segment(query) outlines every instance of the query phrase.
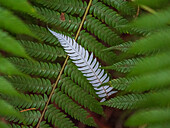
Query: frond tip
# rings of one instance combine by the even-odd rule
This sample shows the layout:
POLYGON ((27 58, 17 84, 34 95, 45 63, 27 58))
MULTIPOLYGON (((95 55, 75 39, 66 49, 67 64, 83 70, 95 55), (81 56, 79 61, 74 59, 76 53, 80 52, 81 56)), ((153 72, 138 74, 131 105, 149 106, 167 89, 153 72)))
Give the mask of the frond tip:
POLYGON ((96 91, 96 93, 100 98, 104 98, 100 101, 102 102, 106 100, 105 96, 106 97, 108 97, 114 93, 118 92, 116 91, 110 91, 114 88, 107 85, 102 87, 99 87, 101 84, 106 83, 109 81, 109 78, 107 74, 108 73, 104 74, 104 70, 99 69, 100 66, 99 63, 96 58, 93 58, 93 54, 92 52, 90 56, 89 54, 90 53, 86 50, 80 45, 77 44, 75 40, 68 37, 59 33, 57 33, 53 31, 48 28, 48 29, 59 41, 64 48, 66 52, 70 57, 73 61, 73 62, 83 74, 83 75, 87 77, 87 80, 89 80, 89 84, 90 82, 96 91))

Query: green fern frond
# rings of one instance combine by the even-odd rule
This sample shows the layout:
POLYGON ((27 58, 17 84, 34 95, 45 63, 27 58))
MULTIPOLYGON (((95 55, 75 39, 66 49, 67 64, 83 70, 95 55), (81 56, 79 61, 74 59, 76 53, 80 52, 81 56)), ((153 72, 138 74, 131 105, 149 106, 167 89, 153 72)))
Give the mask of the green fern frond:
POLYGON ((32 0, 32 1, 43 5, 51 9, 60 11, 61 12, 70 13, 71 15, 76 14, 80 16, 81 17, 82 17, 84 13, 87 6, 87 4, 84 0, 84 2, 77 0, 68 0, 70 1, 64 0, 47 0, 49 1, 45 0, 32 0))
MULTIPOLYGON (((10 125, 10 128, 34 128, 31 126, 21 125, 15 124, 14 123, 10 125)), ((40 127, 38 128, 53 128, 49 126, 50 125, 45 123, 47 122, 43 121, 40 123, 40 127)))
POLYGON ((44 60, 48 60, 49 62, 49 60, 53 62, 54 61, 59 57, 66 57, 66 54, 62 48, 58 47, 54 47, 49 45, 38 43, 36 43, 34 42, 21 40, 20 43, 22 44, 26 51, 29 56, 39 59, 44 60))
POLYGON ((0 127, 3 128, 9 128, 9 125, 5 124, 4 122, 0 121, 0 127))
POLYGON ((33 25, 29 25, 30 30, 36 35, 37 35, 38 38, 43 42, 44 41, 50 43, 48 44, 59 45, 59 42, 56 38, 55 39, 49 31, 48 32, 46 28, 42 27, 41 27, 37 25, 31 24, 33 25))
POLYGON ((51 102, 55 102, 58 106, 59 107, 74 118, 81 121, 83 123, 90 126, 96 126, 96 125, 92 117, 88 117, 89 115, 89 113, 82 108, 70 99, 67 95, 62 93, 62 92, 57 89, 56 90, 56 91, 52 97, 51 102))
POLYGON ((130 117, 126 122, 125 124, 128 126, 140 126, 144 124, 153 124, 166 123, 170 121, 170 109, 168 108, 160 108, 158 109, 144 110, 137 112, 130 117))
POLYGON ((50 78, 53 78, 51 77, 55 78, 57 77, 59 72, 61 68, 60 64, 58 62, 57 64, 42 62, 36 62, 38 61, 33 62, 29 60, 25 59, 18 58, 14 57, 10 57, 8 60, 14 64, 19 70, 26 74, 34 75, 39 76, 50 78))
POLYGON ((11 83, 12 83, 13 87, 20 91, 29 92, 35 93, 39 93, 43 94, 45 93, 49 94, 51 92, 52 88, 52 86, 50 80, 41 78, 42 79, 38 78, 25 77, 21 76, 5 76, 6 79, 11 83))
POLYGON ((104 67, 104 69, 111 69, 115 70, 119 72, 125 73, 130 72, 137 63, 141 61, 141 58, 134 58, 130 59, 127 59, 114 64, 112 66, 104 67))
POLYGON ((50 104, 52 105, 49 105, 46 112, 45 113, 45 119, 48 119, 48 122, 51 122, 55 127, 62 128, 77 128, 72 121, 68 118, 66 117, 68 116, 63 113, 59 111, 61 110, 57 109, 55 109, 57 108, 53 106, 55 105, 50 104))
POLYGON ((135 65, 135 67, 133 68, 131 73, 129 74, 134 75, 140 74, 142 75, 148 73, 154 72, 160 70, 168 68, 170 64, 170 57, 169 59, 170 52, 164 52, 159 54, 158 54, 154 56, 148 57, 144 59, 135 65))
POLYGON ((27 0, 24 0, 20 1, 22 0, 18 0, 12 1, 14 0, 9 0, 3 1, 5 0, 0 0, 0 4, 7 7, 8 8, 9 8, 16 11, 27 13, 36 14, 36 11, 30 4, 27 0))
POLYGON ((167 9, 160 11, 153 15, 154 14, 149 14, 142 17, 141 17, 130 24, 130 26, 133 26, 140 29, 140 28, 144 29, 143 28, 147 29, 152 30, 163 28, 165 28, 169 22, 170 20, 170 8, 167 8, 167 9))
POLYGON ((10 116, 6 118, 8 121, 17 123, 21 124, 24 123, 26 125, 30 125, 30 123, 33 127, 34 126, 38 123, 39 117, 40 119, 41 113, 38 111, 26 111, 21 113, 23 117, 23 119, 19 119, 14 116, 10 116))
POLYGON ((132 46, 133 42, 129 41, 115 46, 113 46, 105 49, 102 51, 114 50, 118 50, 122 52, 127 52, 130 47, 132 46))
POLYGON ((142 76, 138 77, 139 78, 135 80, 128 86, 127 90, 131 91, 140 92, 141 92, 153 89, 157 89, 161 88, 168 87, 170 83, 169 75, 170 73, 170 69, 168 69, 170 68, 158 71, 151 73, 146 74, 142 76))
POLYGON ((100 106, 98 101, 93 97, 86 92, 80 87, 77 85, 71 80, 70 79, 69 77, 61 76, 64 78, 61 78, 58 85, 61 89, 61 91, 67 94, 80 104, 86 108, 90 109, 91 111, 101 115, 103 114, 103 110, 101 106, 100 106))
POLYGON ((156 32, 157 33, 150 35, 152 36, 149 36, 146 38, 136 41, 128 51, 129 53, 138 54, 142 54, 151 53, 156 51, 160 51, 159 52, 167 50, 168 52, 170 44, 169 42, 170 38, 169 34, 170 36, 170 31, 169 29, 167 30, 156 32))
POLYGON ((66 14, 61 13, 61 15, 59 12, 47 9, 48 8, 41 8, 35 7, 35 10, 36 8, 38 14, 41 16, 42 16, 42 18, 40 17, 34 17, 37 18, 43 21, 48 24, 51 24, 57 26, 61 26, 59 27, 69 30, 67 31, 71 31, 76 32, 80 24, 81 20, 79 17, 74 17, 65 13, 66 14), (62 17, 63 14, 63 19, 62 17))
POLYGON ((20 96, 20 95, 14 88, 11 83, 4 78, 5 77, 0 76, 0 93, 3 94, 16 97, 20 96))
POLYGON ((3 100, 4 99, 13 106, 20 109, 36 108, 37 109, 43 110, 45 106, 45 104, 48 99, 47 95, 45 93, 44 96, 35 94, 36 95, 21 94, 21 96, 26 97, 28 100, 27 101, 20 98, 22 97, 14 97, 3 95, 2 96, 3 100))
POLYGON ((144 94, 127 94, 129 95, 117 96, 115 98, 111 98, 111 99, 103 103, 103 105, 105 105, 111 107, 122 109, 134 109, 136 107, 137 103, 141 102, 145 96, 144 94))
POLYGON ((19 71, 10 61, 5 58, 1 56, 1 53, 0 56, 0 73, 11 75, 25 75, 19 71))
POLYGON ((131 77, 129 78, 123 78, 111 79, 113 80, 109 81, 109 85, 115 89, 120 90, 125 90, 130 84, 131 83, 135 80, 135 77, 131 77))
POLYGON ((163 123, 151 124, 150 124, 145 128, 169 128, 170 124, 169 122, 164 123, 163 121, 163 123))
POLYGON ((170 90, 168 89, 161 89, 163 90, 159 90, 154 92, 147 93, 146 97, 143 98, 143 101, 138 103, 137 107, 140 108, 155 108, 155 106, 158 107, 168 107, 170 103, 169 99, 170 97, 170 90))
POLYGON ((114 7, 115 8, 123 14, 130 15, 134 15, 136 13, 134 5, 133 7, 132 4, 130 2, 122 0, 100 0, 102 1, 108 5, 114 7))
POLYGON ((0 18, 0 28, 2 28, 16 34, 25 34, 30 36, 35 37, 31 31, 30 30, 28 26, 21 20, 17 17, 18 16, 13 15, 13 13, 8 10, 4 8, 0 7, 0 15, 1 13, 0 18))
POLYGON ((19 119, 23 118, 22 117, 17 110, 16 110, 9 104, 5 101, 1 99, 0 100, 1 110, 0 108, 1 112, 0 110, 0 115, 4 117, 13 115, 14 116, 19 119))
POLYGON ((96 55, 95 56, 109 64, 112 64, 115 60, 113 58, 117 57, 116 56, 115 53, 111 52, 106 52, 101 50, 106 49, 106 48, 103 44, 99 42, 92 36, 88 33, 83 30, 80 33, 79 38, 78 36, 77 42, 86 49, 88 49, 88 51, 92 52, 96 55), (110 59, 111 57, 112 59, 110 59))
POLYGON ((102 22, 97 19, 96 20, 93 16, 92 18, 92 15, 88 15, 86 18, 86 22, 85 20, 84 25, 83 27, 85 28, 100 39, 102 40, 106 43, 112 46, 116 44, 123 43, 124 41, 111 29, 104 24, 102 24, 102 22))
POLYGON ((101 3, 102 2, 96 2, 96 0, 94 0, 91 7, 90 8, 89 12, 90 12, 91 15, 93 13, 94 16, 103 21, 110 26, 117 29, 118 30, 120 26, 122 29, 122 24, 123 26, 129 22, 121 16, 115 11, 111 9, 107 6, 106 5, 101 3))
POLYGON ((67 64, 64 70, 64 74, 67 76, 69 76, 76 84, 81 86, 85 91, 94 96, 97 97, 97 96, 93 87, 92 86, 83 74, 79 71, 75 65, 75 64, 72 63, 71 60, 68 60, 67 64))
POLYGON ((5 31, 4 33, 0 28, 0 50, 8 52, 13 54, 14 55, 22 57, 29 58, 24 49, 19 43, 19 42, 15 40, 12 36, 8 35, 5 31), (9 43, 6 43, 7 42, 9 43))

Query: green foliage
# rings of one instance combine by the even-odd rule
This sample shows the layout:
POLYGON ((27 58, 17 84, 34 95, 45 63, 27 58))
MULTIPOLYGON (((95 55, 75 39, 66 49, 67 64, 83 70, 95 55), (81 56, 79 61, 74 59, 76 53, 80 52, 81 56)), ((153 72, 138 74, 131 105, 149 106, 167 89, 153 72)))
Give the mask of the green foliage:
POLYGON ((15 64, 18 69, 26 74, 36 75, 37 76, 41 76, 49 78, 56 78, 61 68, 60 64, 58 62, 57 64, 42 62, 36 62, 38 61, 33 62, 27 59, 24 59, 12 57, 8 59, 8 60, 14 64, 15 64))
POLYGON ((113 46, 108 48, 103 50, 103 51, 112 50, 117 50, 123 52, 127 52, 127 51, 131 46, 133 43, 134 42, 129 41, 115 46, 113 46))
POLYGON ((88 81, 84 75, 83 77, 83 75, 71 61, 72 60, 69 60, 67 65, 66 66, 64 70, 64 73, 65 75, 70 77, 73 81, 84 89, 84 91, 85 91, 96 97, 97 97, 96 93, 95 93, 94 89, 88 81))
POLYGON ((153 30, 162 28, 165 29, 167 24, 169 23, 170 17, 170 8, 167 8, 167 9, 159 11, 159 12, 154 15, 150 14, 146 15, 142 17, 139 18, 141 19, 138 19, 130 24, 133 26, 139 28, 153 30))
POLYGON ((20 73, 19 71, 15 66, 10 63, 10 61, 9 61, 3 57, 1 55, 0 57, 0 72, 4 74, 15 75, 22 75, 21 71, 20 73))
POLYGON ((45 27, 42 27, 37 25, 31 24, 33 25, 29 25, 29 27, 34 34, 37 35, 38 38, 43 42, 44 41, 49 43, 50 44, 59 45, 59 43, 57 39, 53 37, 51 33, 48 31, 47 30, 45 27))
MULTIPOLYGON (((10 116, 7 119, 13 128, 31 128, 36 127, 42 113, 45 108, 45 104, 50 101, 40 124, 40 128, 49 128, 53 127, 66 128, 77 127, 77 121, 86 125, 94 127, 98 127, 94 119, 92 112, 103 116, 103 110, 101 105, 122 109, 143 109, 131 116, 125 125, 138 126, 146 124, 148 128, 165 126, 165 128, 169 125, 169 100, 170 96, 169 87, 170 82, 169 77, 169 37, 170 33, 169 28, 169 7, 153 15, 141 16, 131 23, 130 21, 136 13, 136 7, 128 1, 118 0, 100 0, 103 2, 93 1, 87 16, 85 17, 85 21, 78 37, 77 42, 90 52, 92 52, 107 69, 115 70, 113 72, 109 70, 112 75, 110 78, 115 78, 106 84, 121 92, 123 92, 101 104, 97 101, 98 99, 95 91, 92 86, 74 64, 69 60, 64 70, 64 75, 62 75, 58 84, 55 82, 66 57, 65 53, 57 39, 47 30, 47 26, 58 32, 71 37, 76 37, 76 32, 80 25, 84 13, 87 7, 86 1, 78 0, 30 0, 30 3, 24 0, 18 0, 14 1, 10 0, 0 0, 1 5, 0 10, 1 14, 0 19, 0 48, 3 52, 2 55, 8 57, 8 60, 0 56, 0 71, 5 78, 1 78, 0 90, 1 95, 0 104, 1 107, 0 112, 1 116, 10 116), (57 84, 54 94, 50 95, 55 84, 57 84), (24 92, 17 97, 11 95, 20 92, 24 92), (22 113, 23 119, 19 118, 18 110, 22 113), (129 58, 122 59, 122 53, 129 58), (30 100, 25 100, 21 97, 25 97, 30 100), (143 37, 138 41, 139 35, 143 37), (32 56, 35 60, 29 59, 32 56), (12 75, 22 75, 24 76, 14 76, 12 75), (15 87, 18 91, 13 91, 15 87), (34 108, 37 110, 28 110, 34 108), (22 73, 28 74, 27 76, 22 73), (52 96, 51 101, 49 98, 52 96), (7 80, 11 83, 10 85, 7 80)), ((143 3, 139 0, 139 4, 145 4, 150 6, 152 2, 144 1, 143 3)), ((161 0, 156 0, 154 7, 161 7, 157 5, 161 0)), ((168 2, 165 0, 163 5, 168 2)))
POLYGON ((85 2, 83 3, 82 1, 74 0, 68 0, 70 1, 64 0, 47 0, 49 1, 43 0, 34 0, 34 2, 41 4, 51 9, 56 10, 63 12, 73 14, 71 15, 75 14, 80 15, 78 16, 82 17, 84 13, 87 6, 87 3, 85 2))
POLYGON ((38 122, 38 120, 41 115, 42 114, 38 111, 25 111, 27 112, 23 112, 21 113, 23 117, 23 119, 18 119, 14 116, 9 116, 6 118, 10 121, 14 122, 18 122, 20 124, 24 123, 24 124, 28 125, 32 124, 34 127, 38 122))
POLYGON ((36 12, 32 6, 26 1, 28 0, 18 0, 12 1, 14 0, 9 0, 3 1, 5 0, 0 0, 1 5, 3 5, 11 9, 22 12, 27 13, 37 14, 36 13, 36 12))
POLYGON ((59 47, 54 47, 49 45, 38 43, 36 43, 34 42, 21 40, 20 42, 25 49, 28 55, 30 56, 38 59, 52 61, 52 62, 54 61, 59 57, 65 57, 66 55, 63 49, 59 47))
POLYGON ((89 125, 90 126, 95 126, 95 123, 92 117, 88 117, 89 113, 85 110, 83 109, 72 100, 65 94, 64 95, 61 91, 57 90, 56 90, 55 94, 53 96, 51 101, 53 102, 54 101, 58 106, 59 107, 63 109, 61 110, 65 110, 65 112, 72 116, 74 118, 78 120, 79 120, 85 124, 89 125))
POLYGON ((164 123, 168 123, 170 119, 170 109, 168 108, 161 108, 157 109, 147 110, 140 111, 136 113, 131 117, 127 120, 126 125, 133 126, 138 126, 144 124, 155 124, 164 123))
POLYGON ((36 15, 36 19, 37 18, 45 22, 45 23, 57 26, 61 26, 60 27, 69 31, 71 31, 76 32, 80 24, 81 20, 78 16, 78 18, 67 14, 61 13, 51 10, 50 10, 46 8, 41 8, 35 7, 35 10, 36 8, 38 15, 39 13, 38 18, 36 15), (63 16, 65 18, 62 18, 62 14, 63 16))
MULTIPOLYGON (((118 86, 115 84, 121 85, 122 83, 125 85, 123 89, 124 89, 124 93, 109 100, 104 103, 107 106, 118 108, 123 108, 123 105, 127 108, 134 108, 138 110, 129 117, 125 123, 126 126, 134 127, 138 127, 146 124, 146 128, 155 128, 168 127, 169 121, 169 102, 170 92, 169 87, 170 83, 169 74, 170 74, 169 69, 170 65, 169 60, 169 44, 170 40, 169 35, 170 35, 169 30, 169 18, 170 14, 169 11, 169 7, 166 9, 160 9, 155 15, 151 14, 142 16, 138 18, 131 23, 129 25, 133 28, 148 30, 150 34, 136 41, 126 50, 124 54, 131 55, 131 56, 138 55, 137 57, 142 57, 141 61, 136 61, 135 65, 131 69, 129 74, 123 78, 118 78, 118 83, 115 78, 109 82, 110 86, 118 86), (142 93, 142 96, 140 100, 136 100, 134 95, 138 95, 138 92, 142 93), (128 81, 127 79, 135 77, 133 80, 128 81), (124 101, 128 101, 130 98, 126 105, 124 105, 124 101), (129 104, 133 102, 133 105, 129 104), (128 77, 132 75, 133 77, 128 77)), ((143 1, 149 4, 153 2, 147 1, 143 1)), ((116 67, 116 71, 117 69, 120 67, 116 67)), ((121 62, 117 62, 120 64, 121 62)), ((154 6, 157 4, 153 5, 154 6)))
POLYGON ((18 56, 29 58, 26 53, 23 47, 12 37, 6 33, 1 30, 0 31, 0 40, 1 38, 0 43, 0 49, 7 52, 11 53, 18 56), (6 43, 7 42, 9 43, 6 43))
POLYGON ((61 79, 58 85, 59 85, 60 88, 61 86, 61 91, 66 93, 67 94, 80 104, 84 106, 84 107, 89 109, 94 112, 99 114, 103 114, 103 110, 101 106, 99 104, 97 100, 86 92, 80 87, 77 85, 72 81, 71 81, 69 77, 66 77, 62 76, 65 77, 61 79))
POLYGON ((86 20, 83 27, 85 28, 96 36, 100 39, 107 43, 108 44, 112 46, 116 44, 123 43, 122 37, 121 39, 112 29, 111 29, 104 24, 102 24, 102 22, 97 19, 96 19, 90 15, 89 14, 86 18, 86 20))
POLYGON ((118 62, 112 65, 113 66, 103 67, 106 69, 111 69, 124 73, 130 72, 136 64, 137 63, 141 61, 141 59, 139 58, 131 58, 133 59, 129 59, 118 62))
POLYGON ((96 2, 98 1, 94 0, 91 7, 90 6, 90 11, 88 12, 93 13, 93 15, 99 19, 100 19, 110 26, 117 29, 123 25, 127 24, 129 22, 121 16, 115 11, 111 9, 107 6, 101 3, 102 2, 96 2))
POLYGON ((136 43, 134 43, 134 45, 130 48, 128 52, 130 53, 137 54, 143 54, 150 53, 167 50, 169 49, 169 42, 170 38, 169 36, 170 32, 169 28, 168 30, 165 29, 164 31, 160 31, 155 33, 150 36, 149 36, 146 38, 136 41, 136 43), (147 48, 146 46, 147 44, 147 48))
POLYGON ((0 82, 1 80, 0 85, 0 93, 3 94, 9 95, 12 96, 19 96, 19 93, 15 90, 11 84, 11 83, 8 82, 5 78, 1 77, 0 78, 0 82))
POLYGON ((49 105, 47 110, 45 114, 45 119, 48 119, 48 122, 51 122, 55 127, 62 128, 76 128, 78 127, 74 126, 73 122, 72 122, 68 119, 64 113, 60 112, 60 110, 55 108, 53 105, 49 105))
POLYGON ((80 36, 78 38, 77 42, 87 49, 91 52, 93 52, 96 56, 97 57, 102 60, 109 64, 112 64, 115 60, 113 59, 117 56, 114 55, 116 54, 112 52, 101 51, 106 48, 103 44, 99 42, 92 36, 88 33, 83 30, 80 32, 80 36), (111 61, 110 58, 113 58, 111 61))
POLYGON ((118 96, 109 100, 102 104, 110 107, 112 107, 122 109, 134 109, 139 102, 143 101, 143 97, 145 97, 144 94, 127 94, 129 95, 119 96, 118 96))
POLYGON ((44 94, 44 96, 38 95, 31 95, 33 94, 29 95, 27 94, 25 95, 23 94, 20 96, 25 97, 30 100, 24 101, 26 100, 24 100, 20 97, 2 96, 4 100, 5 98, 8 102, 9 103, 15 107, 19 107, 21 109, 25 109, 34 108, 38 109, 43 110, 45 106, 45 104, 48 98, 47 95, 44 94), (16 102, 13 102, 14 101, 16 102))
POLYGON ((136 79, 134 77, 128 78, 126 78, 122 77, 124 78, 111 79, 113 80, 109 81, 109 85, 113 87, 114 89, 121 90, 125 90, 130 84, 131 83, 136 79))
POLYGON ((0 14, 1 12, 0 19, 0 28, 2 28, 8 31, 19 34, 24 34, 28 35, 33 36, 32 32, 30 31, 28 27, 24 24, 22 20, 21 20, 16 16, 12 14, 13 13, 8 10, 4 8, 0 7, 0 14), (4 18, 5 17, 7 18, 4 18))
POLYGON ((135 10, 134 6, 130 5, 132 4, 128 2, 123 0, 102 0, 103 2, 110 6, 114 7, 115 8, 122 13, 128 15, 134 15, 135 14, 135 10))
POLYGON ((46 79, 34 78, 29 77, 17 76, 11 76, 13 77, 9 76, 7 77, 6 75, 5 78, 11 83, 12 83, 15 88, 20 91, 26 92, 39 93, 43 94, 45 93, 49 94, 51 92, 52 86, 50 80, 46 79))
POLYGON ((1 110, 0 113, 1 116, 8 116, 12 115, 16 117, 18 118, 16 119, 21 119, 21 115, 18 113, 19 112, 15 110, 11 105, 4 101, 5 100, 0 99, 1 110))

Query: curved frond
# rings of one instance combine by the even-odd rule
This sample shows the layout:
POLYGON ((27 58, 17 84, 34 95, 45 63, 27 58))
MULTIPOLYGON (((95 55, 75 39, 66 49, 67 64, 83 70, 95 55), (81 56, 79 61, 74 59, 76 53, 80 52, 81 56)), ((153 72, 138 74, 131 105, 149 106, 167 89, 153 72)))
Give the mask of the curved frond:
POLYGON ((88 52, 88 51, 84 49, 81 45, 79 45, 73 40, 69 37, 67 37, 61 34, 55 32, 49 29, 49 30, 60 42, 63 47, 75 64, 75 65, 79 67, 78 69, 84 74, 92 85, 97 92, 96 93, 99 97, 104 98, 100 101, 104 101, 105 99, 105 97, 107 97, 113 94, 114 93, 116 93, 116 91, 111 91, 113 88, 107 85, 103 87, 97 88, 99 86, 103 83, 107 83, 109 80, 109 76, 108 78, 107 74, 108 73, 104 74, 104 70, 99 69, 100 66, 96 59, 97 58, 93 59, 93 54, 92 52, 90 56, 88 52))

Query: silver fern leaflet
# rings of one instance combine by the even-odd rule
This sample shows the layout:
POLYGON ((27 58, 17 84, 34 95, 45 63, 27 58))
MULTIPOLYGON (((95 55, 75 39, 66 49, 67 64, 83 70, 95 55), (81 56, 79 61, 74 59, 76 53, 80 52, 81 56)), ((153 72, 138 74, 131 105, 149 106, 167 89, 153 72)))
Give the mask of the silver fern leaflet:
POLYGON ((108 97, 113 94, 117 92, 118 91, 112 91, 113 88, 108 86, 108 85, 100 87, 99 87, 100 85, 109 81, 109 78, 107 74, 108 73, 104 74, 104 69, 102 70, 98 67, 101 67, 97 61, 97 60, 95 57, 93 60, 93 54, 92 52, 89 56, 89 52, 82 47, 82 46, 75 42, 75 40, 68 37, 59 33, 57 33, 53 31, 48 28, 51 33, 56 37, 64 48, 68 55, 74 61, 72 61, 78 68, 83 74, 83 75, 87 77, 87 79, 92 85, 96 91, 96 93, 100 98, 104 98, 99 102, 102 102, 106 100, 106 97, 108 97))

